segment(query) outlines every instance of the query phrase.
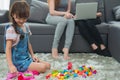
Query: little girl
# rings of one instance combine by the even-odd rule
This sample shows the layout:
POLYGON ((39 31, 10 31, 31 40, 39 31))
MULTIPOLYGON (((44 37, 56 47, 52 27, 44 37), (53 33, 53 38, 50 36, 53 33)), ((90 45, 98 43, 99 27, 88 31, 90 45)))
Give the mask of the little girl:
POLYGON ((28 6, 27 2, 23 1, 15 1, 11 8, 10 12, 10 16, 12 24, 13 25, 8 25, 10 26, 6 29, 5 34, 6 32, 5 36, 6 40, 5 38, 5 47, 6 57, 8 64, 8 68, 9 66, 10 73, 14 73, 18 71, 20 72, 24 72, 28 70, 31 71, 37 71, 41 73, 41 72, 45 72, 48 69, 50 69, 50 64, 46 62, 42 61, 41 61, 35 56, 33 52, 32 47, 29 40, 29 35, 31 35, 31 32, 28 25, 26 24, 25 23, 29 16, 29 4, 28 6))

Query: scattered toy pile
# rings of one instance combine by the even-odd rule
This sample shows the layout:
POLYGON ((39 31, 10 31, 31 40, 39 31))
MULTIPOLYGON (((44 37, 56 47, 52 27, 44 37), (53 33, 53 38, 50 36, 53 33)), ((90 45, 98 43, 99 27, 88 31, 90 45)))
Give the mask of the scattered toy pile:
POLYGON ((89 66, 91 67, 86 67, 85 65, 81 66, 77 69, 74 69, 73 71, 72 67, 72 63, 70 62, 68 62, 68 66, 67 69, 61 70, 53 70, 51 74, 50 72, 46 77, 46 79, 50 79, 52 76, 52 78, 56 78, 60 80, 62 80, 67 79, 71 77, 75 77, 82 76, 84 78, 86 78, 88 76, 92 76, 92 75, 97 73, 97 71, 92 68, 94 67, 89 66))

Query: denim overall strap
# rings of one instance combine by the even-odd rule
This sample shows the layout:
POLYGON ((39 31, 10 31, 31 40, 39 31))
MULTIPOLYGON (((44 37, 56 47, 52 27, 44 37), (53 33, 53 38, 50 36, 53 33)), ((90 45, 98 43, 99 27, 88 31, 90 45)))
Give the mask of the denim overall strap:
POLYGON ((28 43, 29 35, 28 27, 26 26, 25 25, 26 29, 26 33, 24 33, 22 29, 19 28, 20 34, 24 35, 24 38, 21 40, 19 42, 15 47, 14 46, 12 52, 13 50, 13 59, 12 59, 15 66, 17 67, 18 71, 22 72, 26 71, 29 65, 32 61, 32 60, 29 55, 28 43))

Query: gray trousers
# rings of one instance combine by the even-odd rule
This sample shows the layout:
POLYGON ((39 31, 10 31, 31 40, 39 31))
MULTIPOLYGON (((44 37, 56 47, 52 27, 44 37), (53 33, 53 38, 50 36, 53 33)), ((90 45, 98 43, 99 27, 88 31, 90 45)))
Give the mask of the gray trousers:
POLYGON ((48 15, 46 19, 46 21, 48 24, 57 25, 55 32, 53 43, 52 49, 53 48, 58 48, 59 41, 65 29, 66 26, 66 34, 65 37, 66 35, 65 39, 65 43, 64 48, 70 48, 72 41, 74 33, 75 23, 74 25, 74 20, 72 19, 67 19, 62 16, 53 16, 49 14, 48 15))

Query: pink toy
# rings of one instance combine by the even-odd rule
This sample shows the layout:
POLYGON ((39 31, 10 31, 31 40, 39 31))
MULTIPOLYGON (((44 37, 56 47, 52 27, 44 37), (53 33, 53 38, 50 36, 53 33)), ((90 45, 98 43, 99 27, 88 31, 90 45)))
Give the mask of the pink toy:
POLYGON ((34 74, 35 75, 39 75, 39 72, 35 71, 27 71, 25 72, 12 73, 8 73, 7 75, 7 79, 5 80, 11 80, 16 77, 17 78, 18 76, 18 80, 35 80, 34 74))
POLYGON ((94 69, 93 74, 96 74, 98 72, 95 70, 94 69))
POLYGON ((39 75, 39 72, 35 71, 27 71, 23 73, 20 72, 18 78, 18 80, 35 80, 34 74, 35 75, 39 75))
POLYGON ((8 73, 7 76, 6 80, 13 80, 11 79, 17 77, 17 73, 8 73))
POLYGON ((40 73, 36 71, 32 71, 33 74, 35 75, 39 75, 40 73))
POLYGON ((72 62, 68 62, 68 70, 72 69, 72 62))

